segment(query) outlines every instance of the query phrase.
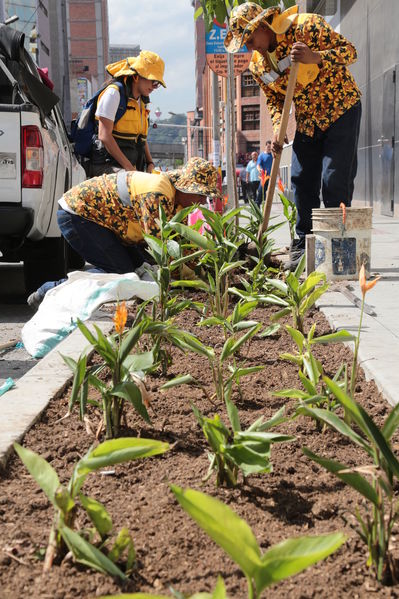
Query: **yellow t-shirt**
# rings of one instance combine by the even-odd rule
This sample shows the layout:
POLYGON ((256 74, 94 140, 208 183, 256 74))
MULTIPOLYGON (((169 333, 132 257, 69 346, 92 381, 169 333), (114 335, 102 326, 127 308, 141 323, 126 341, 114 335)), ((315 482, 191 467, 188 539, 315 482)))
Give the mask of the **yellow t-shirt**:
POLYGON ((148 234, 156 236, 159 234, 159 226, 156 221, 159 217, 159 205, 163 207, 167 218, 171 218, 177 211, 175 204, 175 189, 166 174, 152 174, 129 170, 126 174, 126 181, 130 199, 130 205, 125 206, 118 195, 117 174, 107 174, 93 178, 74 187, 64 194, 63 198, 68 207, 76 214, 103 226, 111 230, 127 244, 143 241, 143 234, 148 234))

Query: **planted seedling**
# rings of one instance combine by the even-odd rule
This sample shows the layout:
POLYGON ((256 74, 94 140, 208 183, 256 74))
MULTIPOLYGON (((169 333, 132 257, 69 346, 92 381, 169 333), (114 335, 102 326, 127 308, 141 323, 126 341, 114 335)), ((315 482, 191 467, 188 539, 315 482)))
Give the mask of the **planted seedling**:
POLYGON ((284 408, 280 409, 270 420, 264 422, 262 416, 246 429, 242 430, 237 408, 232 401, 226 398, 226 408, 230 423, 230 428, 225 425, 218 414, 211 418, 206 417, 192 404, 194 414, 212 450, 208 455, 210 463, 207 475, 203 480, 207 481, 215 470, 216 474, 216 485, 233 487, 237 485, 240 470, 244 478, 252 474, 267 473, 272 472, 271 453, 271 445, 274 443, 294 440, 294 437, 268 431, 274 427, 285 421, 284 415, 284 408))
POLYGON ((88 474, 100 469, 135 459, 162 454, 169 448, 169 444, 149 439, 121 438, 105 442, 89 450, 83 458, 75 465, 71 479, 66 486, 62 485, 55 470, 44 458, 34 452, 15 443, 14 448, 27 469, 54 507, 54 517, 44 562, 44 571, 48 571, 55 560, 60 561, 64 556, 68 548, 76 561, 108 575, 125 580, 131 572, 135 562, 135 552, 133 540, 128 530, 124 527, 115 536, 111 518, 104 505, 95 499, 83 494, 81 490, 88 474), (93 529, 76 530, 76 518, 78 509, 85 512, 93 525, 93 529), (124 554, 126 558, 125 573, 116 565, 124 554))
POLYGON ((390 441, 399 424, 399 404, 392 410, 380 430, 369 414, 334 382, 327 377, 323 377, 325 383, 341 405, 350 416, 351 426, 340 419, 338 415, 324 409, 303 406, 301 412, 319 420, 335 430, 363 449, 366 463, 355 466, 348 466, 337 461, 316 455, 307 448, 303 448, 304 454, 356 490, 364 498, 365 516, 358 507, 354 515, 358 524, 354 527, 363 541, 367 544, 369 555, 367 564, 374 569, 377 579, 389 584, 398 582, 397 570, 391 553, 390 542, 393 526, 399 519, 399 505, 395 492, 399 479, 399 462, 394 454, 390 441))
POLYGON ((171 489, 181 506, 214 541, 225 551, 241 570, 247 580, 248 588, 248 599, 258 599, 266 588, 302 571, 312 565, 328 556, 339 548, 347 540, 341 532, 317 536, 305 536, 288 539, 272 547, 263 554, 249 525, 227 506, 220 501, 203 493, 190 489, 184 489, 171 484, 171 489))

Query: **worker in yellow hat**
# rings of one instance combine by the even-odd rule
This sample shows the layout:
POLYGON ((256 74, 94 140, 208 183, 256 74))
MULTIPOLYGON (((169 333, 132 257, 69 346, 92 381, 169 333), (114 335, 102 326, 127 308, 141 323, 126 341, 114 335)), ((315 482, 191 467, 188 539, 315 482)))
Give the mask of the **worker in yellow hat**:
POLYGON ((297 238, 291 246, 289 268, 295 269, 305 250, 305 237, 312 229, 312 209, 320 207, 320 190, 325 207, 339 207, 341 202, 351 205, 357 166, 357 148, 361 114, 360 91, 347 67, 357 59, 356 48, 333 28, 318 14, 299 14, 296 5, 282 12, 277 6, 264 9, 253 2, 246 2, 232 9, 230 16, 229 29, 225 39, 225 48, 233 54, 245 45, 249 51, 253 51, 249 68, 264 93, 274 129, 273 152, 280 152, 281 148, 277 142, 291 61, 299 62, 298 75, 293 99, 295 107, 296 129, 292 150, 291 179, 298 216, 296 227, 297 238))
POLYGON ((158 55, 152 52, 142 50, 138 57, 130 57, 108 65, 105 70, 112 77, 106 84, 98 99, 95 116, 98 121, 98 141, 94 145, 91 158, 90 176, 98 176, 105 173, 112 173, 119 169, 152 172, 154 165, 147 140, 149 111, 147 107, 150 95, 153 91, 161 86, 166 87, 164 80, 164 62, 158 55), (121 93, 125 93, 127 98, 126 110, 120 118, 116 121, 121 99, 121 93), (121 92, 121 82, 123 87, 121 92))
MULTIPOLYGON (((163 208, 166 217, 169 221, 177 211, 195 204, 204 204, 207 198, 214 199, 220 198, 217 169, 208 161, 199 157, 193 157, 182 168, 165 172, 146 173, 121 170, 116 173, 95 177, 79 184, 67 191, 59 201, 57 219, 62 235, 79 255, 98 272, 121 273, 136 272, 140 277, 144 276, 148 267, 144 234, 160 237, 159 206, 163 208)), ((29 296, 27 302, 33 308, 37 309, 47 292, 66 280, 62 279, 45 283, 29 296)))

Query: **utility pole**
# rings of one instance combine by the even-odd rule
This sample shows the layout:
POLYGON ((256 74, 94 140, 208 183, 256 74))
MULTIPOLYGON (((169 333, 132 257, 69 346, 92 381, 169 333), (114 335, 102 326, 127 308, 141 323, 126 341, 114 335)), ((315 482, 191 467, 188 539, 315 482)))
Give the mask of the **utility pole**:
POLYGON ((227 53, 227 84, 226 119, 226 169, 227 185, 228 203, 230 208, 239 206, 238 199, 236 180, 235 138, 236 133, 235 110, 235 95, 234 62, 234 58, 231 53, 227 53))
POLYGON ((218 75, 212 70, 212 139, 213 159, 213 163, 216 168, 218 168, 220 164, 220 124, 219 101, 219 90, 218 75))

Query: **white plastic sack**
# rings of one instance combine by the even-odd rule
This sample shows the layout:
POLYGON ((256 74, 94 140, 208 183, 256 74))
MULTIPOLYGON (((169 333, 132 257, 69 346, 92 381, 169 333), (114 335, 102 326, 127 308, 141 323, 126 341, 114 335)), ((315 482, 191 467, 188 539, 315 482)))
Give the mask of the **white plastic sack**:
POLYGON ((100 306, 106 302, 127 300, 136 296, 143 300, 147 300, 157 296, 159 292, 158 285, 153 281, 140 280, 137 274, 133 273, 122 274, 92 273, 81 271, 74 271, 68 275, 68 280, 47 292, 37 312, 24 326, 21 333, 23 343, 27 351, 35 358, 40 358, 44 356, 52 349, 76 327, 77 318, 83 321, 89 319, 100 306))

